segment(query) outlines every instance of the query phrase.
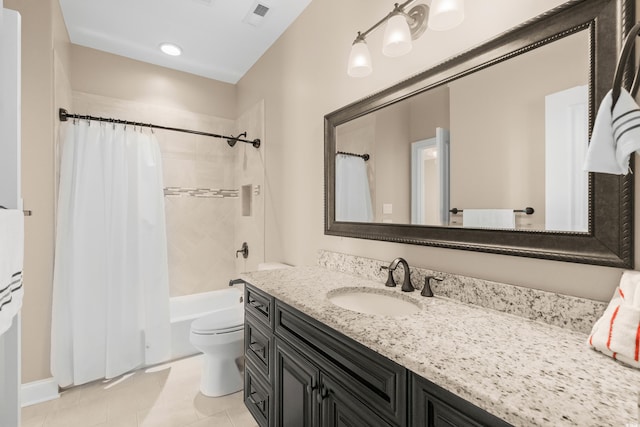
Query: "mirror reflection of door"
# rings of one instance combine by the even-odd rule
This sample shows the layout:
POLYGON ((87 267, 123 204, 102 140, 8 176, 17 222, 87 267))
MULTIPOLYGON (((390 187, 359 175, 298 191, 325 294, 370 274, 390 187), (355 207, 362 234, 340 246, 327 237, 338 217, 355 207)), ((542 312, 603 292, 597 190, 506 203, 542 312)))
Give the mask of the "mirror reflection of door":
POLYGON ((589 174, 582 169, 588 146, 588 86, 582 85, 547 95, 545 101, 545 230, 588 232, 589 174))
POLYGON ((442 128, 436 128, 436 137, 419 141, 412 143, 411 160, 412 175, 411 224, 440 226, 449 224, 449 131, 442 128))

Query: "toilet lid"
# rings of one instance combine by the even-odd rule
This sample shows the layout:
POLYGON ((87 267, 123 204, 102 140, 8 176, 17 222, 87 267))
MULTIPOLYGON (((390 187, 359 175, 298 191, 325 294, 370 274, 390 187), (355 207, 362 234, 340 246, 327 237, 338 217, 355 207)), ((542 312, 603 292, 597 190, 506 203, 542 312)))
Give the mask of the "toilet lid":
POLYGON ((191 327, 191 331, 195 333, 205 334, 210 333, 221 333, 232 332, 243 329, 244 325, 244 312, 242 304, 238 304, 238 307, 233 307, 220 310, 202 317, 192 322, 191 327))

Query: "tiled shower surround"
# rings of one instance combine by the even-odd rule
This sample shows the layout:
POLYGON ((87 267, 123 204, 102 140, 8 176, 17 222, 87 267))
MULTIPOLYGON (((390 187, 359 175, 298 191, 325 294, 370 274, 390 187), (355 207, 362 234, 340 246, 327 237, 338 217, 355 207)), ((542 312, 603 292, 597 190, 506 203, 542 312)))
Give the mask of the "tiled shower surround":
MULTIPOLYGON (((593 325, 606 309, 607 303, 506 284, 479 279, 410 266, 412 283, 418 290, 422 289, 426 275, 430 275, 445 279, 441 282, 431 281, 431 286, 434 294, 466 303, 484 307, 583 333, 589 333, 593 325)), ((387 277, 387 271, 381 271, 380 267, 389 265, 390 260, 384 261, 321 250, 318 257, 318 265, 328 269, 352 274, 380 282, 383 287, 387 277)), ((401 284, 402 268, 398 268, 394 276, 397 283, 401 284)))
MULTIPOLYGON (((204 292, 227 287, 229 280, 236 277, 238 272, 249 268, 248 261, 258 260, 262 254, 263 227, 248 227, 254 223, 262 225, 262 195, 253 193, 254 215, 241 218, 241 187, 249 184, 258 188, 264 185, 261 151, 245 144, 230 147, 226 140, 200 135, 154 129, 162 154, 169 269, 170 293, 172 297, 204 292), (252 257, 248 260, 236 259, 235 252, 243 241, 249 242, 252 257)), ((237 135, 237 126, 242 126, 251 138, 261 138, 264 107, 260 102, 236 121, 172 108, 78 92, 74 92, 73 112, 109 117, 225 135, 237 135)))
MULTIPOLYGON (((227 283, 212 283, 211 277, 232 277, 234 273, 233 245, 235 217, 237 213, 238 190, 229 190, 201 188, 165 187, 164 191, 169 259, 170 293, 172 297, 204 292, 221 287, 227 283)), ((163 152, 165 165, 171 165, 171 153, 163 152)))
POLYGON ((204 188, 192 188, 170 187, 166 187, 164 190, 164 196, 192 197, 213 198, 237 198, 238 196, 239 190, 212 189, 204 188))

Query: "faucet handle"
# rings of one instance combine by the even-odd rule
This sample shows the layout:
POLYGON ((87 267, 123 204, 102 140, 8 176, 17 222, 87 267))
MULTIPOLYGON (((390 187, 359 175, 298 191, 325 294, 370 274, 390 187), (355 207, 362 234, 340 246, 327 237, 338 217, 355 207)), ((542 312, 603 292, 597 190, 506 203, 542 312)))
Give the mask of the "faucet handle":
POLYGON ((425 277, 425 283, 421 293, 422 296, 427 297, 433 297, 434 295, 431 288, 430 283, 431 279, 435 280, 439 282, 441 282, 445 279, 434 276, 429 275, 425 277))
POLYGON ((388 276, 387 280, 385 284, 386 287, 396 287, 396 283, 393 277, 393 270, 396 270, 383 265, 384 266, 380 266, 380 271, 385 270, 389 271, 388 272, 388 276))

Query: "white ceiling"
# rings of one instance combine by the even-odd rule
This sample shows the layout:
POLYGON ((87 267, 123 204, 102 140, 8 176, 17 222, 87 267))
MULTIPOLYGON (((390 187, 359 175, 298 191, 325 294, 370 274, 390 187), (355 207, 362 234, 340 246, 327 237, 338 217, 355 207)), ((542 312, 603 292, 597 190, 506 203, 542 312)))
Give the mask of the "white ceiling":
POLYGON ((59 0, 72 43, 162 66, 230 83, 236 83, 302 12, 312 0, 59 0), (160 52, 159 45, 164 42, 169 42, 179 45, 184 53, 178 57, 172 57, 160 52), (268 7, 268 11, 257 27, 245 21, 247 16, 257 17, 252 14, 258 4, 268 7))

